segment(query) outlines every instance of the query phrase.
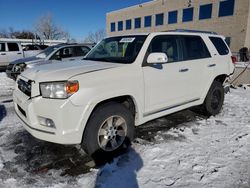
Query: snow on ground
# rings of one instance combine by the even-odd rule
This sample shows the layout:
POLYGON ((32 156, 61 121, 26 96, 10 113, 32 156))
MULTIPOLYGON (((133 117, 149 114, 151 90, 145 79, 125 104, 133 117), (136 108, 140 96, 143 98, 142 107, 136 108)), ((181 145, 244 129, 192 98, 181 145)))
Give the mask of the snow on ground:
POLYGON ((250 188, 250 92, 241 88, 232 90, 230 94, 226 95, 224 108, 219 115, 207 119, 187 110, 149 122, 137 128, 137 138, 128 152, 116 158, 110 163, 98 168, 94 166, 90 158, 84 154, 78 147, 72 146, 65 146, 44 142, 34 138, 22 128, 22 124, 15 114, 11 97, 11 93, 14 83, 6 77, 4 73, 0 73, 0 187, 46 187, 57 188, 80 187, 98 187, 102 188, 119 187, 129 188, 138 187, 148 188, 157 187, 190 187, 194 188, 207 187, 219 187, 217 188, 235 187, 250 188))

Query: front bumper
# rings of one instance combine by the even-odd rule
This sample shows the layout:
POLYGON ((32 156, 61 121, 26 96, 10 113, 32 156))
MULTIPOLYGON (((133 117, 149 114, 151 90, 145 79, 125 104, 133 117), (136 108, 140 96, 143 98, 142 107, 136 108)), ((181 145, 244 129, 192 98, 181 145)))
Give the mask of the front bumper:
POLYGON ((87 122, 84 118, 84 106, 77 106, 73 105, 69 99, 65 100, 45 99, 40 96, 32 99, 16 88, 13 93, 13 97, 15 110, 20 119, 24 122, 23 126, 30 134, 39 139, 55 143, 62 144, 77 144, 81 143, 83 131, 85 126, 84 122, 87 122), (40 124, 38 117, 43 117, 51 119, 55 124, 55 128, 51 128, 40 124))

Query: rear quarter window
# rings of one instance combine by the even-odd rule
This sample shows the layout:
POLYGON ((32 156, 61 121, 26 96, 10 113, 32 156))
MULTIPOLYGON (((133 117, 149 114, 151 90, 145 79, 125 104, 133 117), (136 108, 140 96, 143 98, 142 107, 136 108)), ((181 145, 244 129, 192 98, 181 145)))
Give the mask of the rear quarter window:
POLYGON ((213 44, 220 55, 225 55, 229 54, 230 51, 223 39, 218 37, 209 37, 209 38, 213 44))

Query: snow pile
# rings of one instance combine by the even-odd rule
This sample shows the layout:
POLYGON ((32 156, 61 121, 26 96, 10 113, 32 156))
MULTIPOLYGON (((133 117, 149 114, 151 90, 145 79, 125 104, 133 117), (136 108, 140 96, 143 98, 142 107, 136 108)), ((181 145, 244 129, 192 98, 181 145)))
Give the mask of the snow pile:
POLYGON ((187 110, 149 122, 137 128, 137 137, 132 147, 128 152, 114 159, 113 162, 105 164, 102 168, 88 167, 87 163, 91 162, 89 158, 81 154, 76 147, 64 146, 54 144, 41 141, 34 138, 22 128, 22 123, 16 116, 14 111, 13 104, 10 100, 13 86, 13 82, 6 78, 5 74, 0 74, 0 86, 5 89, 0 91, 0 187, 46 187, 55 188, 82 187, 86 188, 91 187, 107 188, 114 187, 128 188, 139 187, 147 188, 158 187, 190 187, 194 188, 207 187, 216 187, 220 188, 233 187, 250 187, 250 92, 241 88, 232 91, 226 96, 224 108, 219 115, 207 119, 187 110))

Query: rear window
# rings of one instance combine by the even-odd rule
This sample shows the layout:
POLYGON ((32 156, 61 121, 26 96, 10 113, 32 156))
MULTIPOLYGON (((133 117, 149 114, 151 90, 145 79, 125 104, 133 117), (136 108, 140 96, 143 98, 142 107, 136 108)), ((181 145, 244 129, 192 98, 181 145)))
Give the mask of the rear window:
POLYGON ((226 44, 222 38, 214 37, 209 37, 209 38, 213 44, 220 55, 225 55, 229 54, 229 50, 226 44))
POLYGON ((197 36, 185 36, 180 38, 183 38, 184 50, 184 60, 192 60, 206 58, 212 57, 211 56, 209 52, 207 47, 201 37, 197 36))
POLYGON ((19 48, 17 43, 9 43, 7 44, 8 46, 8 50, 11 51, 19 51, 19 48))

